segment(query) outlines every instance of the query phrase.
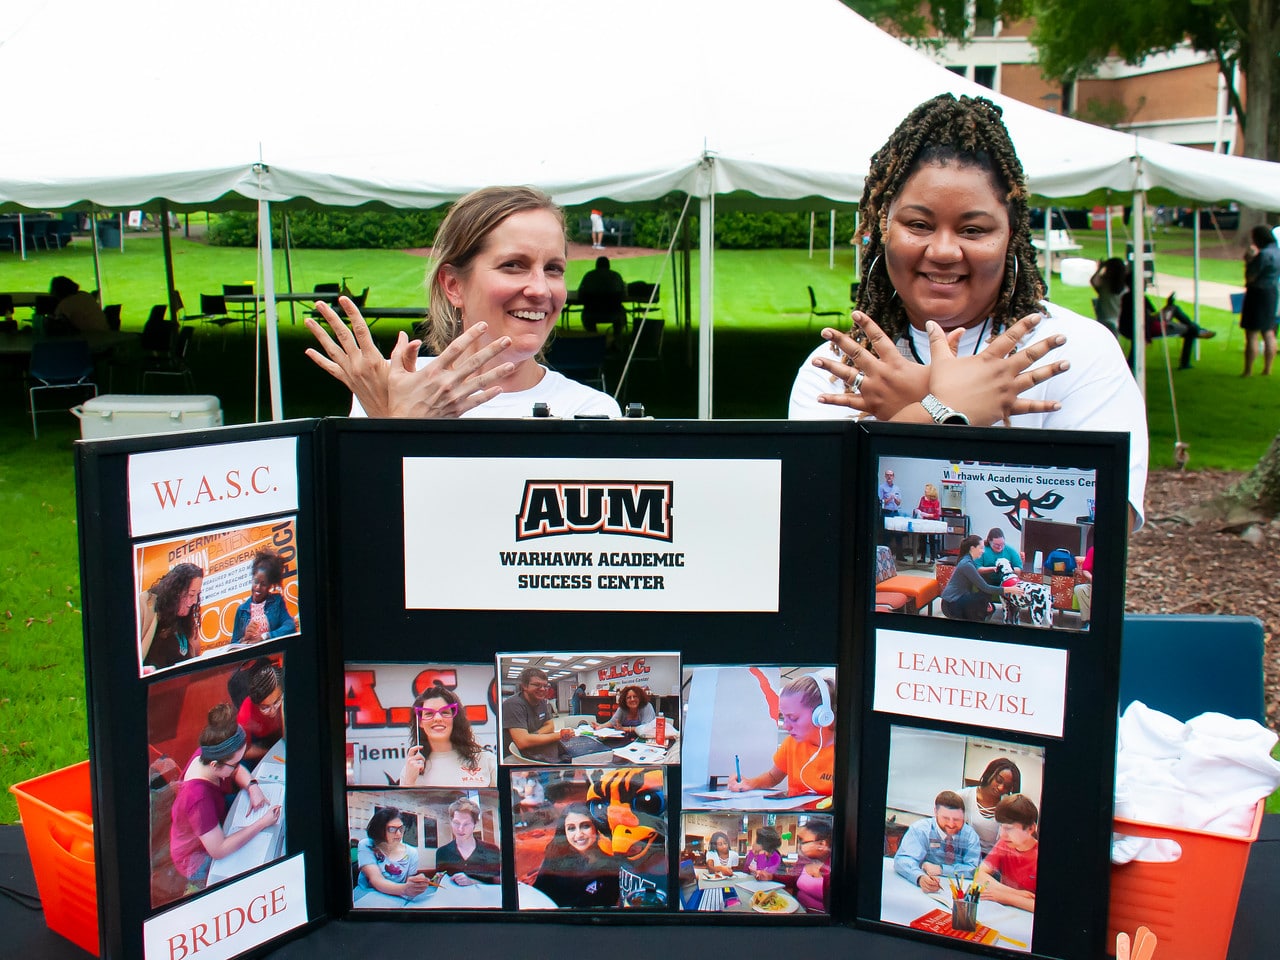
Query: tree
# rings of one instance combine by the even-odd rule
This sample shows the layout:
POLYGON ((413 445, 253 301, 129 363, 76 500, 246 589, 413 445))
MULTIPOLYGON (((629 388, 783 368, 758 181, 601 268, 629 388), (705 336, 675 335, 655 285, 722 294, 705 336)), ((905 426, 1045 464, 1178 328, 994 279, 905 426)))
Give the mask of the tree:
POLYGON ((1280 72, 1276 65, 1276 51, 1280 49, 1280 7, 1272 0, 1126 0, 1125 4, 1110 0, 1032 0, 1036 24, 1031 37, 1038 50, 1043 74, 1070 80, 1088 73, 1110 54, 1136 65, 1148 56, 1171 50, 1186 41, 1195 49, 1213 55, 1227 82, 1230 99, 1243 132, 1243 154, 1268 161, 1280 159, 1280 72), (1237 67, 1245 79, 1247 108, 1240 96, 1235 76, 1237 67))
POLYGON ((1212 54, 1225 78, 1243 134, 1243 155, 1268 160, 1280 160, 1280 72, 1275 51, 1280 50, 1280 5, 1273 0, 1085 0, 927 0, 843 0, 849 7, 891 32, 927 45, 970 38, 974 20, 996 17, 1009 21, 1034 15, 1036 23, 1031 39, 1038 49, 1043 76, 1068 82, 1088 73, 1113 54, 1134 65, 1152 54, 1166 52, 1188 41, 1195 49, 1212 54), (1248 109, 1242 100, 1235 75, 1237 68, 1245 81, 1248 109))

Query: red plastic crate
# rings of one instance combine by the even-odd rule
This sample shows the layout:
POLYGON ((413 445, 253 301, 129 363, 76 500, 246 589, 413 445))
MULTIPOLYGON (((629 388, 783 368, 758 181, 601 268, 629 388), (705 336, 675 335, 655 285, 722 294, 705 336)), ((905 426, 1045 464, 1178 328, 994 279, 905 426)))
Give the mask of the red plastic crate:
POLYGON ((1259 834, 1264 806, 1260 801, 1255 810, 1250 835, 1243 837, 1218 834, 1115 817, 1114 832, 1127 835, 1172 840, 1181 845, 1181 858, 1171 862, 1134 862, 1112 866, 1107 950, 1114 954, 1116 933, 1124 931, 1133 936, 1140 924, 1148 927, 1158 937, 1157 955, 1164 960, 1223 960, 1227 953, 1251 844, 1259 834))
POLYGON ((94 855, 94 836, 91 824, 70 814, 89 816, 91 812, 91 783, 88 760, 9 787, 16 798, 35 877, 48 927, 94 955, 100 955, 100 949, 94 855))

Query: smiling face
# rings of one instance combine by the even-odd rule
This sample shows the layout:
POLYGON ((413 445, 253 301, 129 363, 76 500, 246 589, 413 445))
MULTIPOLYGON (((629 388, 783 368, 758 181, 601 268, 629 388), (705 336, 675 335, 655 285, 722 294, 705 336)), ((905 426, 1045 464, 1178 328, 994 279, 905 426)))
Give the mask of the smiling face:
POLYGON ((467 268, 461 271, 448 264, 440 266, 439 282, 450 303, 462 311, 464 331, 483 320, 488 326, 484 344, 505 336, 512 338, 512 346, 495 361, 521 364, 535 357, 557 322, 567 295, 565 279, 566 253, 564 231, 556 216, 547 210, 528 210, 511 215, 488 234, 483 246, 467 268))
POLYGON ((438 741, 447 741, 452 733, 454 718, 454 707, 442 698, 433 697, 427 699, 421 704, 418 712, 420 729, 428 739, 438 741))
POLYGON ((935 809, 935 820, 939 828, 944 834, 951 835, 958 834, 965 824, 965 817, 964 810, 938 806, 935 809))
POLYGON ((259 570, 253 576, 251 583, 251 598, 254 603, 261 603, 266 599, 270 592, 272 585, 265 571, 259 570))
POLYGON ((564 826, 566 839, 570 846, 580 853, 584 854, 597 844, 598 833, 593 822, 588 816, 578 813, 569 813, 566 817, 564 826))
POLYGON ((640 704, 640 697, 636 690, 631 690, 626 694, 625 701, 626 707, 633 712, 639 708, 640 704))
POLYGON ((980 541, 970 548, 969 554, 975 561, 981 557, 984 549, 984 542, 980 540, 980 541))
POLYGON ((784 694, 779 699, 779 721, 784 730, 799 742, 806 742, 819 745, 821 728, 814 725, 812 718, 814 708, 807 705, 801 697, 794 694, 784 694))
POLYGON ((991 313, 997 301, 1005 269, 1005 259, 1010 237, 1010 224, 1006 207, 988 171, 972 166, 961 166, 954 162, 924 164, 909 178, 890 206, 883 228, 885 266, 913 327, 923 330, 926 320, 936 320, 945 330, 982 324, 991 313))
POLYGON ((176 615, 182 617, 189 614, 193 606, 199 601, 203 582, 201 577, 192 579, 186 591, 178 600, 176 615))
POLYGON ((715 839, 715 852, 723 859, 728 857, 730 850, 730 844, 726 837, 721 836, 715 839))

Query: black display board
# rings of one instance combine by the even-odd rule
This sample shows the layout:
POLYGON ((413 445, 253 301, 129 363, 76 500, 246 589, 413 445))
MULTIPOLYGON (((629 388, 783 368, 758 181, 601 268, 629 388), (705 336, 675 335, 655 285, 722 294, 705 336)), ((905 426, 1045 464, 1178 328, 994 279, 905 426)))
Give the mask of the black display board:
MULTIPOLYGON (((81 443, 77 462, 101 927, 107 956, 233 956, 331 917, 461 922, 484 916, 517 921, 620 921, 669 926, 731 922, 767 925, 771 939, 793 924, 856 924, 953 945, 880 913, 887 810, 896 784, 911 806, 915 779, 891 768, 904 731, 924 731, 928 756, 1020 748, 1041 759, 1045 886, 1028 943, 954 944, 957 948, 1065 957, 1096 956, 1105 931, 1106 871, 1124 553, 1125 438, 1111 435, 788 423, 608 422, 418 422, 330 420, 81 443), (512 788, 531 773, 500 746, 493 809, 485 808, 483 829, 501 838, 502 896, 488 909, 353 909, 354 835, 347 807, 375 785, 350 781, 348 665, 493 664, 530 655, 595 653, 672 654, 680 659, 682 695, 698 686, 700 669, 755 670, 766 686, 807 677, 836 681, 832 801, 757 814, 741 840, 776 822, 796 852, 806 820, 835 828, 820 908, 786 913, 680 910, 693 886, 709 887, 681 817, 713 818, 716 802, 689 810, 687 790, 708 780, 707 761, 692 783, 690 760, 664 765, 666 900, 649 899, 640 910, 521 910, 512 788), (1012 518, 1080 505, 1082 498, 1054 503, 1053 489, 1088 473, 1100 579, 1089 630, 1058 614, 1050 628, 873 612, 884 525, 875 493, 886 462, 921 475, 997 465, 1001 474, 1046 480, 1010 506, 1012 518), (697 526, 695 557, 723 557, 752 581, 749 610, 728 609, 716 589, 736 598, 732 582, 704 592, 705 607, 674 597, 709 572, 621 570, 636 586, 624 601, 596 601, 615 571, 569 571, 592 579, 593 597, 562 610, 544 594, 525 608, 495 579, 493 607, 460 579, 456 604, 419 590, 418 570, 444 556, 443 582, 468 569, 469 526, 514 529, 517 547, 551 552, 552 546, 523 542, 521 498, 487 496, 488 477, 522 469, 524 489, 536 495, 547 484, 666 489, 675 532, 646 530, 656 553, 678 551, 697 526), (163 838, 156 794, 178 794, 186 770, 227 770, 186 756, 205 705, 243 693, 236 681, 274 669, 286 705, 282 739, 250 772, 280 763, 281 824, 260 867, 222 877, 215 856, 210 880, 158 891, 163 838), (1053 735, 877 709, 876 661, 891 634, 1061 651, 1062 730, 1053 735), (187 554, 205 575, 194 589, 208 624, 201 656, 152 667, 141 653, 156 564, 179 565, 187 554), (261 441, 294 442, 296 504, 284 507, 263 469, 235 465, 261 441), (287 555, 286 575, 265 605, 248 585, 265 553, 287 555), (190 465, 184 492, 157 483, 148 454, 190 465), (476 481, 471 488, 418 488, 439 470, 476 481), (181 505, 222 512, 200 523, 163 518, 181 505), (421 544, 423 517, 452 532, 421 544), (761 557, 724 550, 720 543, 766 545, 761 557), (138 505, 147 498, 151 527, 137 525, 138 505), (1074 892, 1070 912, 1056 908, 1069 884, 1074 892)), ((555 537, 555 552, 595 549, 580 528, 555 537)), ((490 557, 472 579, 517 576, 490 557)), ((512 680, 496 677, 490 707, 507 697, 512 680)), ((387 782, 378 790, 380 803, 406 789, 387 782)), ((937 580, 924 565, 904 573, 937 580)))

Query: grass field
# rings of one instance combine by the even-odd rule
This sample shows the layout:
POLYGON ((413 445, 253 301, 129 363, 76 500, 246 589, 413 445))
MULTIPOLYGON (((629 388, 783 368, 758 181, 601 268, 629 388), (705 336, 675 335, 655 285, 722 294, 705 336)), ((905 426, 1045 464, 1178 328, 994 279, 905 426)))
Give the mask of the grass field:
MULTIPOLYGON (((77 421, 58 412, 41 416, 41 438, 32 440, 21 379, 8 367, 0 380, 6 401, 0 405, 0 510, 7 534, 0 543, 0 643, 4 650, 4 677, 0 689, 0 823, 16 818, 8 785, 87 756, 72 442, 79 434, 77 421)), ((847 246, 829 271, 825 250, 811 260, 805 251, 720 251, 716 258, 715 416, 722 418, 777 418, 785 416, 787 395, 797 366, 817 341, 818 323, 809 330, 806 284, 813 285, 822 309, 845 309, 852 269, 847 246)), ((1191 443, 1191 468, 1247 469, 1264 452, 1278 428, 1273 385, 1263 378, 1239 379, 1241 336, 1229 312, 1204 308, 1201 320, 1220 335, 1204 342, 1196 369, 1174 375, 1182 439, 1191 443)), ((371 305, 422 305, 423 258, 398 251, 305 251, 292 254, 293 287, 300 290, 347 277, 351 288, 371 287, 371 305)), ((648 412, 659 417, 694 417, 696 412, 695 334, 675 329, 670 268, 661 278, 668 331, 661 364, 639 365, 621 398, 644 401, 648 412)), ((199 329, 192 359, 198 392, 218 395, 229 424, 253 421, 254 342, 230 326, 222 331, 199 329)), ((164 270, 158 237, 129 235, 125 253, 103 251, 105 302, 123 304, 124 328, 139 330, 151 304, 164 302, 164 270)), ((301 354, 310 339, 301 324, 292 325, 287 304, 280 319, 284 412, 289 418, 345 414, 350 397, 301 354)), ((222 284, 256 280, 254 251, 213 247, 174 238, 175 280, 192 312, 202 292, 219 292, 222 284)), ((45 290, 52 275, 68 274, 89 290, 94 286, 91 255, 82 239, 65 251, 39 252, 23 264, 15 255, 0 255, 0 290, 45 290)), ((1171 395, 1158 342, 1149 357, 1148 402, 1153 466, 1171 465, 1174 439, 1171 395)), ((658 280, 663 260, 656 256, 614 262, 626 279, 658 280)), ((1088 316, 1091 290, 1054 284, 1054 300, 1088 316)), ((1238 283, 1239 260, 1204 260, 1202 278, 1238 283)), ((1159 270, 1190 275, 1189 257, 1160 255, 1159 270)), ((115 392, 137 392, 133 371, 116 370, 115 392)), ((1171 249, 1190 248, 1189 232, 1157 240, 1171 249)), ((1085 237, 1085 255, 1101 255, 1101 237, 1085 237)), ((397 329, 383 320, 374 331, 387 344, 397 329)), ((570 287, 591 264, 584 261, 571 264, 570 287)), ((277 286, 285 286, 284 257, 276 253, 277 286)), ((617 378, 617 360, 609 372, 611 386, 617 378)), ((105 393, 106 371, 98 372, 105 393)))

